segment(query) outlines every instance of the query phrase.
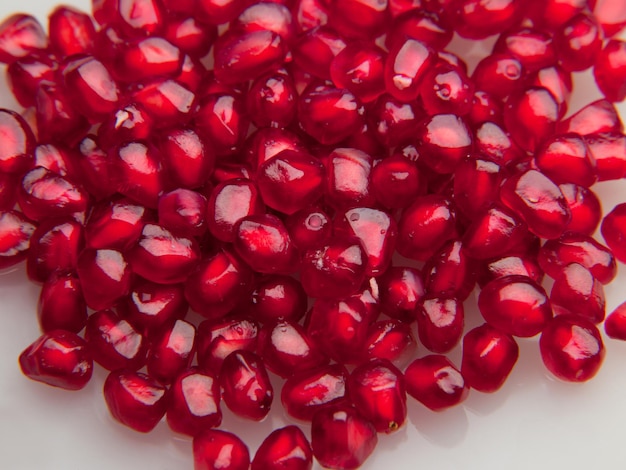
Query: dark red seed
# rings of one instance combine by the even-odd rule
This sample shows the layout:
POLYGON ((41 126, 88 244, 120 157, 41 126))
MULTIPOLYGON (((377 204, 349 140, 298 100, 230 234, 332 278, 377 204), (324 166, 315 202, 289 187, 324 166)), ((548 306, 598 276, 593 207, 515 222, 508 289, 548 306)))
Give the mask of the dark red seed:
POLYGON ((589 270, 577 263, 573 263, 564 267, 560 275, 556 277, 550 295, 550 299, 556 313, 570 313, 585 318, 593 323, 597 324, 603 321, 605 316, 605 298, 603 285, 593 277, 589 270))
POLYGON ((195 353, 195 343, 196 329, 192 324, 179 319, 174 322, 173 325, 160 331, 159 334, 152 335, 154 339, 151 343, 150 348, 147 358, 147 368, 148 374, 163 384, 170 384, 181 372, 189 367, 195 353))
POLYGON ((46 280, 40 293, 37 311, 38 320, 42 331, 47 332, 56 329, 60 329, 77 333, 82 330, 87 319, 87 307, 82 292, 80 281, 76 275, 70 273, 66 274, 56 273, 46 280))
MULTIPOLYGON (((29 251, 31 244, 30 240, 35 231, 36 227, 32 222, 27 219, 18 211, 0 211, 0 270, 14 265, 25 259, 29 251)), ((45 280, 41 278, 41 283, 45 280)))
POLYGON ((257 450, 251 465, 251 470, 311 470, 313 463, 313 456, 311 447, 306 437, 300 428, 293 425, 274 430, 270 435, 266 437, 257 450))
MULTIPOLYGON (((214 470, 218 468, 222 470, 248 470, 250 465, 250 458, 249 451, 245 443, 235 435, 226 431, 216 430, 205 430, 193 438, 193 446, 194 470, 214 470)), ((209 3, 209 0, 204 0, 205 3, 209 3)))

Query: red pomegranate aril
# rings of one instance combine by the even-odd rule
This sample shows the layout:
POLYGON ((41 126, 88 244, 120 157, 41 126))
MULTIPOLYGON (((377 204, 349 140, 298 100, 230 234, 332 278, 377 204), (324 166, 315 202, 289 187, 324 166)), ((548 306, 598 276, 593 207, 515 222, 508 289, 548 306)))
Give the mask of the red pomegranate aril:
POLYGON ((25 108, 35 105, 35 100, 38 87, 42 81, 53 81, 55 72, 58 64, 50 55, 44 53, 40 54, 32 53, 9 64, 6 69, 7 80, 9 88, 17 101, 25 108))
POLYGON ((441 411, 461 403, 466 399, 469 393, 469 387, 461 373, 445 355, 429 355, 415 360, 409 365, 404 373, 407 393, 433 411, 441 411))
POLYGON ((456 207, 467 217, 471 219, 479 215, 492 204, 493 201, 497 199, 503 178, 506 173, 499 164, 479 156, 471 156, 459 162, 455 170, 453 185, 453 196, 456 207))
POLYGON ((84 340, 75 334, 64 330, 53 330, 42 335, 21 353, 18 360, 22 373, 30 379, 67 390, 79 390, 84 388, 91 378, 93 367, 91 355, 84 340))
POLYGON ((232 353, 224 360, 219 377, 220 383, 223 390, 223 400, 231 411, 241 417, 256 421, 263 420, 270 410, 273 399, 273 388, 261 357, 250 351, 240 350, 232 353))
POLYGON ((108 154, 99 146, 98 139, 92 134, 87 134, 76 145, 77 155, 77 164, 82 175, 81 179, 84 187, 97 201, 113 195, 117 191, 110 183, 110 171, 108 154))
POLYGON ((184 291, 182 285, 165 285, 153 283, 140 278, 135 278, 132 283, 130 293, 116 305, 121 316, 141 331, 150 334, 173 322, 178 319, 182 319, 187 313, 188 305, 184 297, 184 291))
POLYGON ((159 224, 164 228, 178 234, 198 237, 207 232, 206 213, 207 200, 204 196, 197 192, 187 189, 178 189, 163 195, 159 198, 158 209, 158 214, 159 224))
POLYGON ((114 419, 136 431, 146 433, 153 430, 165 414, 168 403, 168 390, 146 374, 121 369, 109 373, 105 382, 103 392, 107 406, 114 419))
POLYGON ((264 202, 270 207, 282 213, 289 215, 309 207, 321 197, 325 186, 325 168, 319 160, 305 153, 291 150, 284 150, 277 155, 266 161, 259 166, 256 179, 258 187, 264 202))
POLYGON ((558 186, 546 176, 537 170, 532 169, 506 179, 501 187, 500 194, 501 201, 512 210, 528 225, 528 229, 537 236, 548 239, 558 238, 564 231, 571 218, 571 214, 566 201, 558 186))
MULTIPOLYGON (((193 450, 194 470, 214 470, 218 468, 221 470, 248 470, 250 465, 250 457, 248 448, 244 442, 234 434, 224 431, 210 429, 212 430, 205 430, 193 438, 193 450)), ((203 0, 206 4, 210 0, 203 0)))
POLYGON ((293 81, 290 75, 283 70, 276 71, 259 77, 253 82, 246 98, 246 107, 251 119, 258 128, 267 127, 283 128, 288 126, 294 121, 297 111, 297 92, 293 81))
POLYGON ((614 180, 622 178, 626 175, 626 136, 620 132, 609 132, 590 135, 583 137, 588 146, 591 154, 595 160, 598 181, 614 180))
POLYGON ((519 60, 526 71, 531 73, 538 70, 555 65, 556 61, 556 56, 552 36, 549 34, 539 29, 529 28, 514 29, 502 34, 494 46, 493 53, 509 54, 519 60))
MULTIPOLYGON (((200 92, 200 86, 205 78, 208 74, 208 68, 198 59, 194 58, 187 54, 183 55, 183 61, 181 71, 176 77, 176 81, 192 93, 195 94, 200 92)), ((192 106, 196 106, 194 102, 192 106)))
POLYGON ((512 55, 506 54, 494 54, 486 57, 478 63, 471 77, 477 89, 488 93, 497 99, 503 99, 522 89, 524 85, 525 72, 520 61, 512 55))
POLYGON ((166 417, 168 425, 172 431, 193 437, 208 429, 221 425, 222 417, 220 406, 221 397, 218 380, 213 375, 202 372, 194 368, 182 372, 176 377, 170 388, 170 397, 166 417))
POLYGON ((174 77, 181 71, 183 60, 183 55, 179 48, 163 38, 159 37, 147 37, 130 43, 125 46, 122 54, 115 64, 115 70, 120 79, 126 82, 131 82, 154 78, 159 76, 170 77, 174 77))
POLYGON ((36 121, 37 125, 39 139, 43 141, 51 141, 62 140, 66 143, 79 140, 83 137, 85 132, 89 129, 89 124, 86 118, 76 110, 70 102, 69 95, 58 85, 51 81, 44 80, 40 84, 36 93, 35 100, 36 121))
POLYGON ((610 249, 604 246, 591 237, 569 231, 558 239, 547 241, 542 247, 538 255, 538 261, 542 269, 552 278, 556 278, 565 266, 571 263, 577 263, 589 270, 594 277, 603 284, 607 284, 613 280, 617 273, 616 259, 610 249))
POLYGON ((292 9, 292 13, 297 24, 298 30, 299 32, 303 33, 320 26, 326 25, 328 21, 328 10, 326 2, 323 0, 297 0, 297 2, 292 9))
POLYGON ((253 287, 253 271, 228 248, 223 248, 199 262, 193 270, 186 270, 185 296, 192 310, 209 319, 218 319, 223 317, 245 299, 253 287))
POLYGON ((66 6, 59 6, 49 16, 49 36, 51 48, 62 56, 69 56, 82 53, 89 53, 93 51, 95 40, 95 29, 91 17, 87 14, 74 8, 66 6))
POLYGON ((131 269, 125 257, 121 252, 111 249, 88 249, 81 251, 77 261, 77 272, 80 280, 85 301, 89 307, 95 310, 99 310, 112 307, 116 301, 128 294, 130 289, 132 274, 131 269))
POLYGON ((217 30, 214 26, 204 23, 193 17, 188 16, 188 12, 181 12, 184 14, 169 17, 163 34, 164 38, 184 52, 194 58, 200 58, 206 56, 215 40, 217 36, 217 30))
POLYGON ((535 157, 537 167, 556 184, 569 183, 574 183, 588 188, 596 182, 595 172, 596 168, 595 160, 586 143, 580 136, 573 134, 555 135, 543 143, 535 157))
POLYGON ((82 330, 87 319, 87 310, 80 283, 77 276, 71 273, 65 274, 58 273, 51 276, 43 285, 39 298, 37 312, 40 327, 43 332, 48 332, 59 329, 76 333, 82 330))
POLYGON ((311 29, 300 36, 297 40, 292 49, 295 64, 302 68, 305 72, 315 77, 327 80, 331 80, 330 70, 331 64, 334 58, 346 47, 346 43, 342 36, 329 28, 322 26, 311 29))
POLYGON ((256 281, 255 288, 250 297, 249 304, 245 307, 251 316, 258 321, 262 323, 271 323, 281 320, 297 322, 306 314, 307 300, 306 294, 300 283, 295 279, 289 276, 279 275, 270 275, 256 281))
POLYGON ((558 65, 546 68, 544 68, 538 71, 528 79, 529 85, 535 87, 542 87, 547 89, 555 99, 559 109, 559 118, 563 118, 568 111, 569 103, 573 90, 572 74, 566 71, 558 65))
POLYGON ((469 124, 476 126, 485 122, 493 122, 499 124, 502 122, 502 105, 493 95, 481 90, 477 90, 474 94, 472 102, 472 107, 467 117, 469 124))
POLYGON ((424 261, 431 257, 445 242, 453 238, 456 233, 456 217, 452 203, 441 196, 432 194, 419 197, 402 213, 398 223, 398 234, 397 249, 400 254, 408 258, 424 261))
POLYGON ((438 65, 427 72, 422 81, 420 92, 420 96, 425 110, 428 115, 445 114, 454 114, 458 116, 462 116, 467 114, 471 111, 474 92, 474 85, 462 68, 453 66, 449 64, 440 62, 438 65))
POLYGON ((356 469, 362 465, 373 452, 378 441, 376 430, 373 424, 361 415, 357 410, 346 404, 337 404, 318 410, 313 417, 311 430, 313 454, 319 463, 324 467, 342 470, 356 469))
POLYGON ((366 358, 370 360, 381 359, 388 360, 397 367, 403 367, 414 355, 417 348, 417 343, 414 337, 409 324, 400 320, 392 319, 373 322, 368 329, 368 334, 365 342, 366 358))
POLYGON ((255 77, 279 68, 286 55, 287 49, 284 39, 276 33, 268 30, 244 31, 229 30, 217 39, 214 46, 215 63, 214 70, 216 78, 221 82, 227 84, 233 84, 246 81, 251 77, 255 77))
POLYGON ((477 259, 487 259, 502 256, 508 253, 527 236, 527 226, 508 210, 501 206, 495 205, 475 218, 467 228, 463 238, 463 246, 466 253, 471 257, 477 259))
POLYGON ((119 369, 137 370, 145 364, 148 346, 146 340, 128 321, 121 319, 111 310, 101 310, 89 315, 85 331, 85 337, 94 360, 104 368, 113 371, 119 369))
POLYGON ((415 132, 422 117, 422 112, 415 102, 411 102, 405 103, 400 101, 388 94, 384 94, 368 108, 367 114, 372 131, 375 137, 379 143, 390 148, 413 141, 415 136, 415 132))
POLYGON ((517 0, 506 0, 493 4, 488 1, 482 0, 463 0, 456 3, 454 22, 455 31, 461 36, 465 38, 476 39, 483 39, 494 34, 499 34, 521 21, 524 15, 524 2, 517 0))
POLYGON ((326 199, 329 204, 337 209, 353 207, 356 205, 367 206, 371 205, 375 200, 370 187, 370 177, 373 165, 373 159, 368 153, 352 148, 337 148, 331 152, 326 161, 327 178, 326 199))
POLYGON ((356 239, 335 238, 323 245, 304 252, 302 258, 300 275, 303 288, 309 297, 322 298, 343 298, 357 292, 365 279, 367 267, 367 256, 360 242, 356 239))
POLYGON ((589 321, 581 317, 569 315, 558 315, 548 324, 542 333, 539 343, 543 363, 552 374, 563 380, 573 382, 582 382, 591 379, 598 371, 603 361, 605 354, 605 349, 598 329, 589 321))
POLYGON ((0 172, 0 211, 9 211, 13 209, 16 203, 17 195, 17 190, 20 183, 11 174, 5 173, 0 172))
POLYGON ((598 0, 594 2, 593 13, 596 19, 601 26, 606 38, 616 35, 626 27, 626 6, 619 0, 598 0))
POLYGON ((385 52, 376 45, 362 42, 355 42, 349 44, 335 56, 330 66, 330 74, 336 87, 347 89, 363 102, 368 103, 373 101, 385 92, 384 67, 386 56, 385 52))
POLYGON ((306 152, 305 147, 300 137, 294 133, 286 129, 276 128, 263 128, 256 131, 247 139, 244 151, 245 153, 245 159, 251 166, 255 170, 264 163, 285 150, 299 151, 306 152))
POLYGON ((48 40, 45 32, 39 22, 33 16, 25 14, 15 14, 5 19, 0 25, 0 63, 9 63, 28 55, 34 51, 47 49, 48 45, 48 40))
POLYGON ((215 156, 211 148, 204 139, 199 136, 196 131, 190 128, 175 128, 167 130, 162 134, 159 147, 161 151, 163 166, 167 169, 168 177, 176 187, 192 189, 203 186, 208 180, 213 170, 215 160, 215 156))
POLYGON ((553 316, 550 300, 542 287, 529 278, 522 276, 508 276, 498 278, 490 282, 481 289, 478 301, 478 306, 483 317, 489 324, 504 333, 520 337, 531 337, 540 333, 553 316))
POLYGON ((462 335, 465 322, 465 317, 463 303, 458 299, 451 297, 438 296, 430 294, 423 298, 415 312, 415 316, 417 320, 418 333, 420 341, 428 349, 433 352, 440 353, 445 353, 449 351, 459 343, 462 335))
POLYGON ((196 12, 201 20, 208 23, 217 25, 225 23, 235 19, 249 4, 250 0, 197 0, 196 12))
POLYGON ((392 266, 383 274, 378 279, 378 286, 380 294, 380 304, 381 310, 391 317, 409 323, 414 319, 415 312, 421 299, 425 292, 421 272, 415 268, 410 267, 392 266))
POLYGON ((518 255, 513 255, 491 260, 484 264, 481 271, 478 276, 478 282, 481 287, 496 279, 508 276, 513 276, 517 275, 529 278, 537 284, 541 284, 544 276, 544 272, 539 265, 534 256, 518 255))
POLYGON ((413 39, 421 42, 438 51, 444 49, 451 41, 453 34, 452 29, 445 27, 437 14, 431 11, 424 10, 418 6, 404 11, 400 14, 395 16, 393 23, 389 26, 385 42, 386 46, 391 48, 397 43, 402 42, 406 39, 413 39))
POLYGON ((280 376, 285 378, 291 376, 295 373, 316 368, 328 364, 328 358, 321 349, 311 338, 304 328, 297 323, 283 320, 266 325, 260 330, 258 342, 258 352, 262 357, 268 369, 280 376))
POLYGON ((555 32, 554 37, 554 45, 560 65, 567 71, 582 71, 592 66, 601 50, 603 37, 601 29, 594 16, 588 14, 582 13, 572 18, 555 32))
POLYGON ((407 39, 403 42, 398 41, 390 51, 385 64, 384 78, 385 78, 386 91, 401 102, 409 102, 414 100, 419 96, 420 90, 420 85, 426 72, 435 63, 436 57, 430 48, 421 42, 413 39, 407 39))
POLYGON ((10 110, 4 109, 0 109, 0 132, 3 137, 3 144, 0 153, 0 171, 7 173, 22 173, 30 169, 34 162, 33 154, 35 146, 35 138, 27 122, 18 114, 10 110))
POLYGON ((539 3, 533 6, 530 12, 532 20, 538 22, 544 27, 552 31, 556 30, 579 13, 583 11, 589 2, 585 0, 549 0, 539 3))
POLYGON ((615 206, 609 213, 605 215, 602 221, 601 230, 602 236, 616 258, 623 263, 626 263, 626 203, 622 203, 615 206))
POLYGON ((602 284, 592 276, 588 270, 579 264, 573 263, 564 267, 560 275, 555 278, 550 295, 550 299, 556 314, 568 313, 585 318, 595 324, 602 322, 605 317, 605 303, 604 290, 602 284))
POLYGON ((165 13, 162 5, 159 0, 118 0, 117 7, 111 19, 111 24, 119 29, 121 34, 129 38, 155 35, 159 33, 165 23, 164 21, 165 13))
POLYGON ((163 284, 177 284, 186 280, 190 271, 200 259, 200 249, 195 239, 179 236, 156 224, 146 224, 143 229, 142 234, 137 243, 128 253, 128 258, 133 272, 150 281, 163 284))
MULTIPOLYGON (((12 210, 7 211, 0 211, 0 270, 17 264, 26 258, 31 244, 31 238, 34 237, 36 226, 19 212, 12 210)), ((46 279, 41 279, 42 282, 46 279)))
POLYGON ((105 200, 94 206, 85 225, 85 243, 88 248, 99 249, 109 248, 124 251, 131 247, 140 238, 144 225, 152 220, 152 214, 145 207, 124 198, 109 200, 105 200))
POLYGON ((288 43, 292 42, 296 34, 296 26, 289 8, 281 2, 267 1, 255 3, 246 8, 229 26, 234 30, 251 31, 266 30, 271 31, 277 34, 288 43))
POLYGON ((151 115, 156 126, 163 128, 178 125, 183 125, 192 118, 192 113, 196 111, 196 97, 193 92, 180 82, 170 79, 165 79, 161 78, 138 87, 132 94, 131 98, 151 115))
POLYGON ((260 214, 248 216, 238 221, 234 228, 235 237, 234 242, 234 248, 241 258, 256 272, 286 274, 296 271, 298 263, 298 253, 292 243, 288 232, 282 221, 276 216, 269 214, 260 214))
POLYGON ((34 167, 43 167, 63 177, 72 181, 79 179, 79 174, 76 165, 76 158, 73 150, 61 144, 45 144, 41 143, 34 149, 34 167))
POLYGON ((270 435, 266 437, 257 450, 251 465, 251 470, 312 470, 313 458, 311 447, 306 437, 300 428, 294 425, 290 425, 285 427, 274 430, 270 435))
POLYGON ((397 154, 386 158, 376 164, 371 172, 371 187, 377 202, 390 209, 394 209, 403 208, 409 205, 423 190, 423 179, 419 170, 416 164, 403 156, 397 154))
MULTIPOLYGON (((475 127, 474 147, 476 154, 476 158, 490 160, 504 167, 510 167, 519 162, 528 159, 525 153, 513 140, 509 132, 499 125, 491 122, 485 122, 475 127)), ((458 170, 458 164, 454 172, 458 170)))
POLYGON ((363 123, 364 108, 358 100, 350 91, 326 85, 320 85, 308 88, 301 95, 298 102, 298 119, 300 127, 309 135, 324 145, 334 145, 349 137, 360 129, 363 123))
POLYGON ((465 121, 459 116, 452 114, 439 114, 429 118, 420 125, 417 130, 419 142, 420 161, 437 173, 446 174, 452 174, 459 162, 470 153, 473 143, 472 135, 465 121))
POLYGON ((487 324, 483 324, 467 332, 463 339, 463 351, 461 369, 462 374, 467 384, 475 390, 486 393, 492 393, 501 388, 509 375, 519 356, 519 347, 513 337, 487 324))
POLYGON ((559 134, 574 133, 585 137, 592 134, 607 133, 621 133, 623 130, 623 124, 614 105, 609 101, 605 99, 601 99, 588 104, 566 119, 559 122, 556 130, 559 134))
POLYGON ((147 358, 147 370, 149 375, 164 384, 171 384, 174 379, 182 372, 189 367, 195 353, 195 343, 196 329, 191 323, 178 319, 170 326, 162 330, 157 334, 153 335, 153 340, 151 343, 147 358))
POLYGON ((613 310, 606 318, 604 325, 605 332, 608 337, 624 341, 626 340, 626 303, 622 303, 613 310))
POLYGON ((614 39, 608 42, 604 48, 598 53, 594 55, 594 76, 597 84, 601 91, 608 100, 614 102, 623 101, 626 97, 626 66, 626 42, 614 39))
MULTIPOLYGON (((84 238, 82 225, 73 220, 65 220, 51 219, 40 224, 33 232, 34 226, 20 215, 18 216, 21 241, 18 247, 19 253, 28 248, 28 239, 30 234, 30 246, 27 259, 27 275, 31 281, 44 283, 54 271, 64 272, 72 272, 76 270, 78 256, 84 245, 84 238)), ((8 212, 13 215, 8 220, 14 220, 16 212, 8 212)))
POLYGON ((245 100, 236 94, 231 92, 229 93, 216 93, 206 96, 200 103, 194 118, 195 128, 198 133, 205 136, 210 141, 217 156, 226 156, 238 153, 248 133, 249 123, 245 110, 245 100))
POLYGON ((390 20, 386 1, 356 0, 345 0, 342 2, 330 2, 329 6, 328 17, 329 24, 342 35, 347 38, 353 38, 368 39, 378 36, 383 31, 386 24, 390 20))
POLYGON ((302 251, 313 249, 324 244, 330 239, 332 232, 332 225, 330 216, 321 209, 313 207, 312 208, 298 212, 286 218, 285 223, 295 246, 302 251))
POLYGON ((197 338, 197 359, 199 367, 212 373, 218 374, 225 358, 234 351, 245 350, 255 352, 257 348, 257 340, 259 327, 255 321, 246 317, 231 316, 218 322, 207 320, 199 324, 197 338))
POLYGON ((598 198, 593 191, 587 188, 573 184, 562 184, 558 186, 565 198, 572 216, 570 221, 566 228, 567 231, 579 233, 590 236, 594 233, 600 224, 602 216, 602 209, 598 198))
POLYGON ((440 295, 456 297, 462 300, 466 299, 473 289, 475 284, 474 263, 469 257, 462 243, 457 240, 451 240, 443 245, 438 251, 434 253, 426 263, 423 270, 425 287, 427 292, 440 295))
POLYGON ((396 431, 403 426, 407 416, 406 397, 406 389, 402 373, 387 360, 374 360, 359 366, 350 374, 347 385, 349 397, 363 417, 372 422, 375 428, 379 432, 388 434, 396 431))

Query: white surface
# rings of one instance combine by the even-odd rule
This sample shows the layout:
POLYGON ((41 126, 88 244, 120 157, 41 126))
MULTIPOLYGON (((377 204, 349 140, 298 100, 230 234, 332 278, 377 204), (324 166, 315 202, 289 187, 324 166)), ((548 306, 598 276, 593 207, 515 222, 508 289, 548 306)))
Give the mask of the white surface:
MULTIPOLYGON (((363 469, 481 469, 622 469, 626 468, 624 445, 626 414, 626 344, 606 340, 607 357, 603 368, 594 380, 582 385, 565 384, 548 377, 543 370, 535 339, 520 341, 520 359, 508 381, 499 392, 488 396, 473 391, 464 405, 436 415, 409 398, 409 419, 405 427, 394 436, 381 436, 377 450, 363 469)), ((105 372, 97 366, 94 378, 84 391, 76 393, 63 391, 28 380, 21 375, 17 363, 18 354, 39 335, 35 312, 39 288, 27 282, 22 266, 0 275, 0 467, 5 470, 110 469, 192 470, 190 441, 174 436, 163 421, 149 436, 135 433, 114 422, 108 415, 101 393, 105 372)), ((227 415, 224 428, 237 432, 253 451, 272 428, 280 426, 283 418, 278 404, 266 422, 258 424, 243 422, 227 415)), ((4 18, 17 8, 37 15, 42 23, 56 0, 23 0, 19 3, 1 0, 0 17, 4 18)), ((625 184, 621 182, 602 185, 598 188, 606 212, 626 197, 625 184)), ((626 269, 620 265, 620 277, 606 289, 608 313, 625 299, 626 269)), ((584 91, 580 104, 596 98, 598 94, 588 80, 579 89, 584 91)), ((4 83, 0 81, 0 106, 14 106, 4 83)), ((89 10, 90 0, 71 0, 72 5, 89 10)), ((626 116, 626 107, 621 105, 622 115, 626 116)), ((453 356, 458 363, 458 349, 453 356)), ((468 302, 475 304, 473 295, 468 302)))

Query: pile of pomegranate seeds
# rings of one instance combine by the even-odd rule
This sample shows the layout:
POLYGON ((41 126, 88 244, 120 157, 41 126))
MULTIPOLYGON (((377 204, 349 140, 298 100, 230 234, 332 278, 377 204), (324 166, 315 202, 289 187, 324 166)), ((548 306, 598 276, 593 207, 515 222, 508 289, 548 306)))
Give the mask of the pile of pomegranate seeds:
POLYGON ((404 427, 417 402, 439 412, 464 402, 470 393, 495 393, 503 386, 522 354, 534 347, 550 375, 567 382, 585 382, 598 373, 605 356, 604 336, 626 341, 626 303, 608 312, 604 288, 617 276, 617 262, 626 262, 626 203, 617 204, 604 218, 595 183, 626 178, 626 137, 615 103, 626 99, 626 42, 618 37, 626 23, 624 0, 505 0, 496 5, 480 0, 294 0, 255 2, 248 0, 92 0, 92 16, 73 7, 59 6, 50 13, 48 31, 29 13, 14 14, 0 24, 0 61, 20 110, 0 109, 0 269, 7 271, 24 260, 27 277, 41 287, 36 316, 42 333, 18 357, 22 373, 35 381, 76 392, 101 379, 105 404, 114 420, 144 434, 160 426, 192 439, 194 469, 309 469, 315 459, 326 469, 360 468, 381 441, 404 427), (256 451, 221 425, 226 412, 254 423, 281 406, 296 425, 260 429, 269 434, 256 451), (603 98, 572 110, 573 72, 591 72, 603 98), (457 46, 475 41, 490 44, 490 50, 476 61, 457 46))

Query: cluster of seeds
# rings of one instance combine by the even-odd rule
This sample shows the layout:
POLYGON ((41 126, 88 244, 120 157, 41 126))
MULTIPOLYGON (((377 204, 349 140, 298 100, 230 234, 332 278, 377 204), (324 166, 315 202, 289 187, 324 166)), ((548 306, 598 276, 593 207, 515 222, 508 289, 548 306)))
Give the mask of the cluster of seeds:
POLYGON ((614 38, 626 25, 626 3, 622 0, 293 0, 254 2, 250 0, 93 0, 93 17, 65 5, 49 15, 48 32, 29 14, 15 14, 0 24, 0 54, 13 94, 25 111, 0 110, 0 270, 26 260, 27 277, 42 285, 37 314, 43 334, 20 354, 19 363, 26 377, 69 390, 80 390, 91 380, 94 362, 108 370, 103 396, 114 419, 140 432, 151 432, 164 417, 172 431, 192 437, 195 469, 311 469, 314 456, 324 468, 357 469, 375 449, 379 433, 390 434, 402 427, 407 417, 407 394, 435 412, 460 404, 472 389, 488 394, 501 388, 519 357, 517 338, 537 337, 544 366, 559 379, 580 383, 594 377, 605 355, 599 324, 610 337, 626 340, 626 303, 605 318, 604 286, 616 277, 616 260, 626 262, 626 204, 620 204, 604 217, 593 184, 626 177, 626 135, 613 103, 626 98, 626 42, 614 38), (219 430, 222 406, 251 421, 263 420, 278 397, 291 418, 310 423, 311 442, 296 424, 273 431, 251 458, 246 445, 234 434, 219 430), (573 73, 591 68, 603 97, 568 115, 573 73), (464 59, 446 49, 455 34, 471 41, 498 35, 492 50, 470 73, 464 59), (464 303, 477 286, 481 326, 466 329, 464 303), (462 344, 462 361, 456 365, 445 354, 462 344), (276 391, 271 375, 281 377, 281 389, 276 391), (592 237, 599 227, 606 246, 592 237), (417 344, 429 352, 416 359, 417 344))

